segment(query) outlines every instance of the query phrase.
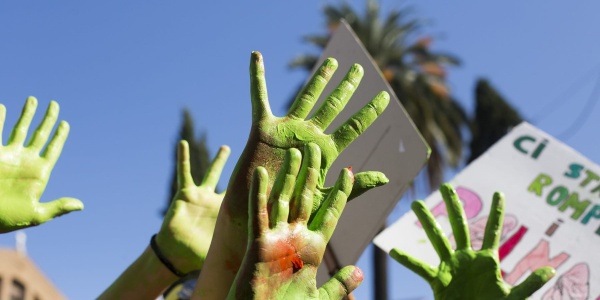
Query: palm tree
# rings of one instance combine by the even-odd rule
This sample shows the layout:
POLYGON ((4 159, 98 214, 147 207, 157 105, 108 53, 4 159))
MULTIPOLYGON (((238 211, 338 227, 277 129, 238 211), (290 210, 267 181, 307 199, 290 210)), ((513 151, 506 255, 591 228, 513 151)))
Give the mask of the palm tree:
MULTIPOLYGON (((183 122, 182 122, 178 138, 175 144, 175 161, 177 161, 177 146, 180 140, 186 140, 189 146, 191 174, 194 181, 197 185, 201 182, 210 164, 210 155, 208 150, 206 133, 203 131, 198 139, 196 136, 193 119, 188 109, 184 109, 183 112, 183 122)), ((174 168, 169 189, 169 193, 166 205, 161 213, 163 217, 168 210, 173 198, 177 191, 177 173, 175 168, 174 168)))
POLYGON ((514 127, 524 120, 520 115, 491 85, 486 79, 478 79, 475 90, 475 99, 476 103, 475 112, 475 116, 471 123, 471 129, 472 137, 470 145, 470 155, 468 159, 468 163, 473 161, 507 133, 514 127))
MULTIPOLYGON (((381 18, 378 0, 367 0, 366 14, 360 17, 346 2, 338 6, 326 5, 324 12, 329 32, 333 32, 342 18, 351 26, 379 67, 417 127, 432 150, 427 167, 427 176, 430 189, 437 189, 443 178, 443 170, 447 167, 457 167, 461 159, 463 147, 461 129, 468 124, 466 115, 461 107, 451 96, 445 80, 446 76, 445 67, 458 65, 459 61, 451 55, 433 52, 430 47, 432 39, 428 37, 414 38, 417 32, 422 26, 422 21, 413 18, 411 8, 390 11, 385 18, 381 18)), ((310 72, 318 61, 318 55, 305 54, 297 57, 289 63, 291 68, 300 68, 310 72)), ((308 35, 305 40, 322 50, 327 45, 328 35, 308 35)))

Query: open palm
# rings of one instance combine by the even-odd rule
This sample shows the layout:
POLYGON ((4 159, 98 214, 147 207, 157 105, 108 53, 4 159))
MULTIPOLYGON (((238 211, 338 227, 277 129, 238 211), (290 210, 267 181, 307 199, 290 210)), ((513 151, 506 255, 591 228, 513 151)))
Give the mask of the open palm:
POLYGON ((161 229, 157 235, 157 243, 167 257, 175 266, 179 270, 186 273, 195 270, 201 269, 207 254, 212 238, 217 217, 225 192, 219 194, 215 191, 220 175, 231 150, 226 146, 222 146, 207 171, 200 185, 196 187, 191 174, 189 147, 187 141, 181 141, 178 146, 177 165, 177 173, 178 189, 164 219, 161 229))
POLYGON ((460 201, 454 189, 448 184, 443 184, 440 190, 446 206, 456 242, 456 250, 452 249, 448 240, 435 219, 422 201, 414 201, 411 208, 416 214, 433 246, 440 258, 440 263, 438 267, 433 267, 408 255, 399 249, 390 250, 390 256, 426 280, 432 288, 436 299, 504 299, 519 300, 527 298, 554 276, 555 272, 551 267, 541 268, 535 271, 522 283, 512 288, 505 284, 501 275, 500 264, 498 256, 498 248, 502 229, 504 210, 504 196, 500 193, 495 193, 486 227, 481 250, 476 251, 471 248, 466 217, 460 201))
MULTIPOLYGON (((69 131, 69 125, 63 121, 59 124, 57 130, 45 149, 43 149, 57 120, 59 109, 58 104, 52 100, 42 121, 30 139, 28 145, 24 145, 28 130, 37 106, 37 100, 33 97, 29 97, 17 122, 6 144, 0 147, 0 232, 7 232, 44 223, 58 216, 77 210, 83 209, 83 205, 79 200, 71 198, 62 198, 46 203, 39 202, 47 184, 52 170, 61 152, 69 131)), ((0 134, 4 124, 6 111, 4 106, 0 105, 0 134)))
POLYGON ((288 151, 269 198, 267 199, 268 173, 265 168, 260 167, 255 170, 249 200, 249 238, 244 260, 229 294, 229 299, 341 299, 359 285, 362 280, 362 274, 358 268, 350 266, 343 269, 320 289, 316 288, 316 274, 327 244, 331 236, 352 189, 353 175, 350 169, 343 169, 338 180, 312 220, 309 220, 318 179, 321 156, 321 152, 316 144, 309 144, 304 152, 304 159, 300 168, 301 155, 299 150, 293 149, 288 151))
MULTIPOLYGON (((344 107, 356 89, 363 75, 363 68, 359 65, 354 65, 342 81, 310 118, 306 119, 308 115, 337 68, 336 59, 327 59, 298 96, 287 115, 283 117, 276 117, 271 112, 268 99, 262 55, 254 51, 251 56, 250 74, 251 78, 252 126, 246 146, 229 181, 228 191, 219 215, 215 232, 216 239, 207 258, 207 264, 220 273, 216 275, 201 274, 200 286, 207 289, 199 293, 205 297, 220 299, 224 298, 244 255, 243 251, 247 238, 248 204, 247 199, 253 171, 258 167, 264 167, 269 174, 276 174, 288 149, 296 148, 302 150, 307 143, 315 143, 322 151, 321 164, 318 170, 317 186, 314 197, 313 215, 332 189, 323 186, 328 169, 337 157, 348 145, 368 128, 383 111, 389 102, 389 95, 383 92, 330 134, 325 134, 325 130, 344 107)), ((381 172, 366 172, 357 174, 351 198, 371 188, 387 183, 387 179, 381 172)), ((270 180, 268 187, 274 185, 270 180)))

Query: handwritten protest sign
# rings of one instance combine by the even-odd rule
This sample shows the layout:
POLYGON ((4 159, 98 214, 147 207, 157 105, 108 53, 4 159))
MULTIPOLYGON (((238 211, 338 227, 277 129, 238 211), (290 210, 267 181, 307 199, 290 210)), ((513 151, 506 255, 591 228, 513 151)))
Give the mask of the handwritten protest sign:
MULTIPOLYGON (((478 159, 471 164, 451 181, 461 199, 468 219, 473 248, 480 248, 493 193, 500 190, 506 194, 506 205, 504 225, 499 253, 504 280, 509 284, 515 285, 523 281, 531 271, 544 266, 553 266, 558 274, 531 298, 534 299, 600 299, 600 167, 567 146, 529 124, 523 123, 514 129, 478 159)), ((416 257, 437 266, 439 260, 413 212, 407 214, 375 238, 374 243, 385 251, 399 248, 416 257)), ((451 229, 440 193, 436 191, 426 199, 426 203, 452 242, 451 229)))

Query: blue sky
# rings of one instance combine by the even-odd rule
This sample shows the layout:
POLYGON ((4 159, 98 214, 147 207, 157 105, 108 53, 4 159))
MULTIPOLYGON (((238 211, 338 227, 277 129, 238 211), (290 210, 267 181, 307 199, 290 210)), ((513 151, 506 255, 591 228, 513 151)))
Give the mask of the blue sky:
MULTIPOLYGON (((286 64, 297 54, 317 51, 301 41, 305 34, 325 33, 322 6, 335 1, 296 2, 267 0, 258 2, 138 1, 110 1, 94 2, 69 0, 52 3, 45 1, 0 1, 0 102, 8 108, 4 139, 15 121, 27 96, 36 96, 40 102, 37 121, 50 100, 57 100, 61 106, 60 118, 70 122, 71 133, 42 199, 46 201, 65 196, 77 197, 85 203, 85 210, 67 215, 40 227, 26 230, 28 254, 69 299, 90 299, 98 295, 144 249, 161 224, 159 212, 165 204, 174 162, 174 147, 183 107, 190 108, 198 127, 206 130, 212 155, 222 143, 232 147, 232 154, 223 175, 222 188, 246 142, 250 124, 250 107, 248 69, 250 51, 257 50, 264 54, 271 105, 276 114, 282 115, 285 102, 305 76, 301 71, 289 71, 286 64)), ((450 70, 449 77, 454 95, 470 113, 473 108, 473 89, 476 78, 485 77, 529 120, 552 135, 562 135, 565 142, 595 162, 600 161, 597 139, 600 109, 587 104, 600 71, 600 20, 597 16, 600 4, 593 1, 507 1, 491 3, 469 0, 459 4, 434 1, 382 1, 383 11, 407 5, 414 6, 416 15, 429 21, 421 34, 435 37, 434 48, 455 54, 463 60, 463 66, 450 70)), ((390 287, 391 299, 417 299, 422 296, 431 297, 423 280, 408 273, 401 267, 391 263, 390 287)), ((366 283, 355 292, 358 299, 371 299, 369 256, 367 252, 358 264, 365 270, 366 283)), ((14 247, 14 234, 0 235, 0 246, 14 247)), ((364 6, 363 0, 351 0, 351 4, 361 10, 364 6)), ((399 207, 389 219, 398 218, 403 210, 399 207)))

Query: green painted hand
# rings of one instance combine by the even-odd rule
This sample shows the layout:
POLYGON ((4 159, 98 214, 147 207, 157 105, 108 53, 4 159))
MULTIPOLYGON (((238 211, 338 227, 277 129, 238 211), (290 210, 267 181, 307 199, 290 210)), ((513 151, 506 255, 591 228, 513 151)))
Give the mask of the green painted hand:
MULTIPOLYGON (((343 80, 311 118, 306 118, 328 82, 337 68, 337 62, 333 59, 326 60, 296 99, 287 115, 283 117, 276 117, 271 112, 267 95, 264 66, 261 54, 254 51, 251 56, 250 73, 251 77, 252 123, 250 134, 245 148, 230 179, 227 193, 220 211, 214 235, 219 237, 212 245, 206 263, 219 274, 201 274, 199 285, 201 289, 197 297, 221 299, 225 297, 244 255, 244 248, 247 240, 248 204, 247 199, 252 178, 252 172, 258 167, 264 167, 269 174, 277 174, 287 150, 293 148, 302 150, 307 143, 314 143, 320 147, 322 154, 311 214, 314 215, 322 202, 332 190, 323 186, 327 171, 337 157, 350 143, 367 129, 383 111, 389 102, 389 95, 383 92, 376 96, 372 101, 330 134, 324 132, 333 120, 344 107, 356 89, 363 75, 363 71, 361 65, 354 65, 343 80)), ((388 179, 380 172, 357 173, 351 198, 371 188, 387 183, 388 179)), ((271 187, 274 183, 270 181, 267 186, 271 187)))
POLYGON ((318 209, 314 218, 309 221, 318 182, 321 159, 321 153, 318 145, 310 143, 304 150, 304 159, 300 167, 301 157, 299 149, 289 149, 268 199, 267 194, 269 178, 266 168, 259 167, 254 171, 249 200, 249 237, 244 260, 228 295, 228 299, 342 299, 362 282, 362 272, 357 267, 351 266, 344 268, 320 288, 316 288, 316 274, 327 244, 334 230, 352 189, 354 179, 351 170, 343 169, 331 191, 318 209))
POLYGON ((178 146, 177 175, 178 189, 163 222, 162 226, 157 236, 157 243, 162 251, 177 269, 185 273, 202 268, 211 242, 217 217, 225 192, 218 194, 215 190, 223 168, 230 153, 230 149, 226 146, 222 146, 205 175, 200 185, 196 187, 191 174, 189 148, 187 141, 181 141, 178 146))
POLYGON ((433 246, 440 257, 440 265, 436 268, 416 259, 397 249, 390 250, 390 254, 394 259, 426 280, 432 288, 436 299, 504 299, 519 300, 527 298, 555 275, 554 269, 547 267, 541 268, 535 271, 520 284, 511 288, 505 284, 502 278, 498 256, 498 249, 502 228, 504 212, 504 196, 500 193, 495 193, 493 199, 481 250, 476 251, 471 248, 467 220, 460 201, 454 189, 448 184, 443 184, 440 189, 447 208, 449 218, 456 241, 457 249, 453 251, 449 242, 437 222, 421 200, 413 202, 412 209, 416 214, 433 246))
MULTIPOLYGON (((46 187, 52 170, 59 157, 69 132, 69 126, 67 122, 61 120, 55 133, 46 148, 42 151, 57 120, 60 106, 55 102, 51 102, 43 119, 26 146, 24 144, 30 124, 37 108, 37 100, 33 97, 28 97, 20 117, 11 134, 6 145, 0 145, 0 233, 8 232, 27 227, 35 226, 46 222, 54 218, 70 212, 83 209, 82 201, 72 198, 62 198, 46 203, 40 203, 39 200, 46 187)), ((0 104, 0 136, 5 120, 6 108, 0 104)))

